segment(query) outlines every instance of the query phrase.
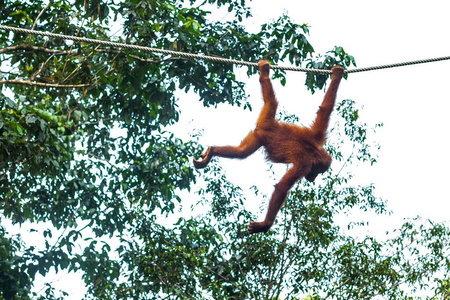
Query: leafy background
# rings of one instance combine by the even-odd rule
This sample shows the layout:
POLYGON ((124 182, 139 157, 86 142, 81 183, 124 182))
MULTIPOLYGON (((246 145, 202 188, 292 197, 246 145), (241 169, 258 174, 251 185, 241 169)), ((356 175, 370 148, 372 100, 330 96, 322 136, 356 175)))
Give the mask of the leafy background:
MULTIPOLYGON (((190 160, 208 144, 236 143, 252 127, 260 106, 256 74, 257 70, 72 42, 1 32, 2 92, 0 99, 0 207, 2 211, 0 237, 0 297, 7 299, 50 299, 70 297, 50 277, 76 271, 83 279, 88 298, 109 299, 182 299, 369 298, 377 296, 401 300, 411 295, 441 298, 449 297, 448 228, 441 217, 445 194, 439 184, 449 177, 435 171, 445 170, 449 163, 440 159, 443 149, 437 147, 424 160, 419 157, 441 138, 446 127, 443 106, 445 76, 430 76, 429 65, 355 75, 343 82, 338 97, 342 100, 337 107, 328 147, 334 158, 333 169, 314 184, 300 183, 291 193, 273 229, 267 235, 247 236, 246 223, 262 215, 273 185, 285 170, 283 166, 264 164, 261 152, 245 162, 217 161, 204 171, 194 172, 190 160), (435 212, 433 220, 417 218, 386 223, 392 208, 399 217, 414 217, 414 207, 426 217, 429 207, 435 212), (399 200, 388 206, 382 194, 388 183, 399 200), (386 143, 385 157, 378 158, 377 138, 386 143), (429 129, 416 121, 418 116, 430 116, 429 129), (387 123, 379 136, 380 122, 400 119, 404 122, 387 123), (380 182, 381 192, 376 193, 374 182, 380 182), (419 205, 409 198, 431 205, 419 205), (230 115, 236 120, 228 127, 230 115)), ((329 68, 336 63, 365 65, 385 63, 384 57, 403 62, 425 48, 427 56, 439 56, 439 42, 427 32, 434 28, 446 28, 446 17, 434 18, 426 26, 409 28, 393 19, 401 4, 386 12, 373 7, 374 17, 385 17, 358 40, 353 34, 345 36, 339 32, 353 33, 358 24, 367 22, 367 8, 354 3, 330 5, 315 33, 305 24, 318 8, 303 3, 302 20, 292 20, 289 14, 275 14, 269 9, 257 9, 244 1, 171 2, 151 1, 50 1, 4 1, 0 6, 1 24, 168 49, 253 61, 263 58, 279 63, 329 68), (332 13, 350 8, 361 13, 348 18, 332 13), (387 39, 386 27, 409 42, 387 39), (250 15, 256 10, 258 22, 250 15)), ((283 105, 279 118, 308 124, 323 94, 327 77, 274 72, 276 91, 283 105), (299 92, 299 81, 307 84, 299 92)), ((412 13, 403 20, 415 21, 412 13)), ((411 5, 422 13, 424 8, 411 5)))

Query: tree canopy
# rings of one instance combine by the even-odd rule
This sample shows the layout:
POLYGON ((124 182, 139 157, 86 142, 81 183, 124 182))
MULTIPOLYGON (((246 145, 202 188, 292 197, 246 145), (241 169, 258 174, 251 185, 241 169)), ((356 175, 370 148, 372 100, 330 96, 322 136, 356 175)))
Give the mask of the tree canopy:
MULTIPOLYGON (((387 212, 386 202, 374 196, 374 185, 355 185, 350 166, 376 163, 376 147, 367 140, 379 124, 365 124, 355 101, 343 100, 336 109, 339 118, 328 147, 337 165, 314 184, 301 182, 292 190, 276 225, 268 234, 248 236, 245 225, 255 217, 243 207, 244 198, 251 196, 226 177, 217 162, 201 172, 194 171, 190 159, 203 151, 195 137, 185 141, 169 130, 179 119, 176 91, 193 91, 200 102, 212 109, 222 102, 251 110, 244 83, 235 77, 237 66, 30 35, 0 31, 1 84, 0 107, 0 299, 57 299, 66 296, 49 283, 42 292, 31 291, 37 274, 47 275, 50 270, 81 273, 91 299, 298 299, 358 299, 379 296, 392 299, 406 299, 413 293, 443 299, 450 296, 449 228, 444 225, 418 219, 409 220, 383 238, 369 236, 357 237, 337 225, 336 216, 348 214, 348 228, 361 225, 350 214, 356 211, 370 211, 380 215, 387 212), (202 216, 180 214, 183 198, 191 193, 201 197, 202 216), (27 240, 17 233, 23 224, 31 224, 33 239, 27 240), (162 222, 164 218, 174 219, 173 225, 162 222)), ((355 59, 339 46, 319 55, 308 41, 309 30, 307 24, 295 24, 286 14, 261 26, 258 32, 250 32, 244 24, 253 17, 245 0, 171 1, 149 0, 72 0, 4 0, 0 6, 0 24, 3 25, 255 62, 261 59, 329 70, 334 64, 355 65, 355 59), (228 11, 228 20, 216 20, 213 12, 228 11)), ((312 93, 325 87, 328 75, 307 74, 305 85, 312 93)), ((285 85, 287 79, 283 71, 275 71, 272 77, 285 85)), ((257 69, 245 68, 248 76, 256 74, 257 69)))

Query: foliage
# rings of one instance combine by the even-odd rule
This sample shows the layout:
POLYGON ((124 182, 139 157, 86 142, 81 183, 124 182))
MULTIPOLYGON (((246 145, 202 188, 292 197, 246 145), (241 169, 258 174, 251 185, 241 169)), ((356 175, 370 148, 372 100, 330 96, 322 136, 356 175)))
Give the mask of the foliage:
MULTIPOLYGON (((82 273, 90 298, 107 299, 191 298, 246 299, 308 298, 359 298, 379 295, 401 299, 408 290, 434 287, 436 295, 449 295, 448 229, 442 224, 421 224, 418 219, 407 223, 382 243, 371 236, 358 241, 336 226, 335 217, 357 209, 385 213, 385 202, 374 197, 374 186, 353 186, 352 175, 342 171, 348 164, 377 162, 367 141, 370 131, 362 124, 354 102, 345 101, 336 108, 341 116, 337 142, 328 148, 342 168, 331 172, 318 184, 301 184, 292 192, 274 229, 267 235, 247 236, 246 225, 254 216, 243 208, 246 192, 229 181, 217 165, 212 165, 204 173, 194 172, 189 160, 203 149, 194 141, 184 141, 170 132, 170 126, 179 120, 175 91, 194 91, 206 107, 225 103, 251 109, 242 82, 236 79, 234 66, 48 38, 0 32, 1 77, 0 112, 0 209, 2 213, 0 229, 0 299, 50 299, 66 297, 47 282, 43 293, 31 291, 37 275, 47 276, 51 270, 82 273), (202 197, 201 206, 210 209, 200 218, 187 218, 181 199, 202 197), (31 224, 31 242, 4 229, 9 221, 14 229, 31 224), (204 185, 194 186, 199 174, 203 174, 204 185), (178 218, 181 208, 184 217, 178 218)), ((249 33, 245 26, 252 14, 243 0, 179 1, 139 0, 110 1, 106 0, 82 1, 5 0, 0 7, 0 24, 52 32, 256 62, 262 58, 278 63, 284 61, 309 67, 330 69, 334 64, 355 65, 355 59, 340 47, 318 56, 307 39, 309 32, 307 25, 294 24, 287 15, 261 26, 260 32, 249 33), (219 22, 209 9, 226 9, 233 20, 219 22)), ((313 92, 324 87, 327 75, 308 75, 305 84, 313 92)), ((280 70, 273 75, 284 84, 288 78, 280 70)), ((246 73, 250 76, 258 71, 250 68, 246 73)))
POLYGON ((23 263, 22 259, 15 254, 20 247, 20 241, 15 239, 6 237, 4 228, 0 228, 0 285, 2 293, 1 296, 6 299, 11 299, 15 297, 24 297, 26 296, 31 285, 31 283, 27 273, 20 269, 23 263))

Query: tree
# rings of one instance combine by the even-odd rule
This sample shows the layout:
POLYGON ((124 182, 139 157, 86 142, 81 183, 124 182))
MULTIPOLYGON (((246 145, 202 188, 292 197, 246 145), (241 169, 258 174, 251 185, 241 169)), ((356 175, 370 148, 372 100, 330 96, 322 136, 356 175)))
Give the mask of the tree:
MULTIPOLYGON (((331 172, 321 184, 301 185, 290 196, 276 230, 267 235, 246 236, 244 226, 252 216, 242 208, 243 191, 228 181, 214 165, 204 175, 206 186, 200 190, 210 210, 206 218, 180 218, 170 227, 159 222, 160 216, 172 216, 181 205, 180 190, 190 190, 200 173, 195 173, 190 164, 191 157, 203 149, 194 141, 183 141, 168 131, 168 126, 177 122, 179 114, 175 92, 193 90, 206 107, 224 102, 251 110, 244 91, 244 83, 236 79, 234 66, 55 39, 0 32, 2 68, 0 104, 0 205, 3 220, 11 220, 15 225, 36 224, 35 235, 41 237, 43 243, 30 244, 10 235, 1 227, 0 295, 4 298, 59 297, 50 284, 44 295, 33 295, 30 290, 37 272, 45 276, 50 270, 81 271, 90 295, 100 299, 143 298, 291 298, 309 294, 313 297, 355 298, 379 294, 397 298, 412 286, 418 289, 437 279, 436 292, 445 295, 448 291, 448 229, 440 224, 423 225, 416 222, 406 223, 394 238, 381 243, 372 237, 360 241, 341 233, 334 222, 335 215, 356 207, 384 213, 385 203, 373 196, 373 186, 352 187, 350 174, 331 172), (399 249, 394 253, 386 253, 386 249, 399 249)), ((0 8, 1 24, 58 33, 250 61, 266 58, 276 63, 287 60, 292 64, 328 68, 335 64, 354 65, 354 59, 338 46, 322 56, 317 56, 307 38, 308 26, 293 23, 286 14, 255 33, 247 32, 243 22, 252 16, 244 1, 206 1, 199 6, 193 6, 194 1, 77 1, 6 0, 0 8), (214 21, 207 4, 226 9, 234 16, 232 21, 214 21)), ((375 162, 366 141, 367 126, 358 123, 359 113, 352 102, 346 101, 338 109, 344 121, 341 133, 352 147, 352 155, 342 152, 336 144, 329 148, 336 159, 375 162)), ((324 87, 327 75, 308 75, 305 85, 313 92, 324 87)), ((286 82, 284 72, 276 72, 273 77, 286 82)), ((256 73, 256 69, 247 69, 248 76, 256 73)))

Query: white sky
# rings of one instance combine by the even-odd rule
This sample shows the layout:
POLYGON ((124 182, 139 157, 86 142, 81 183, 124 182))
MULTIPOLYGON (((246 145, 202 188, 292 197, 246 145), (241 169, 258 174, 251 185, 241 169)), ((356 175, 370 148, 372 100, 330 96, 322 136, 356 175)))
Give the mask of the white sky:
MULTIPOLYGON (((368 175, 376 185, 379 195, 389 200, 390 207, 397 214, 403 217, 412 217, 418 214, 438 220, 448 220, 447 208, 450 198, 446 187, 450 180, 448 152, 450 123, 447 116, 450 108, 450 96, 446 91, 449 85, 450 61, 439 62, 363 73, 350 74, 348 80, 341 83, 338 99, 350 98, 356 101, 357 105, 365 105, 363 121, 384 122, 384 127, 377 136, 382 148, 380 154, 379 164, 368 175)), ((447 36, 450 29, 450 20, 448 16, 450 1, 394 1, 390 0, 374 1, 284 1, 277 1, 288 13, 295 22, 310 24, 310 41, 318 52, 324 52, 336 45, 342 46, 349 53, 355 57, 359 67, 363 67, 445 56, 450 56, 450 41, 447 36)), ((264 19, 276 17, 279 13, 272 9, 255 11, 255 15, 264 19)))
MULTIPOLYGON (((447 208, 450 200, 446 185, 450 182, 447 137, 450 125, 447 115, 450 108, 450 96, 448 92, 450 61, 441 62, 360 73, 350 74, 348 80, 341 82, 338 99, 353 99, 358 107, 363 106, 362 121, 371 124, 382 122, 384 126, 375 137, 382 147, 379 153, 379 163, 369 170, 355 174, 361 181, 374 182, 377 195, 388 200, 388 208, 394 211, 394 218, 413 217, 418 215, 438 221, 448 220, 447 208)), ((364 1, 325 1, 253 0, 254 27, 277 18, 286 11, 295 23, 307 23, 310 27, 310 41, 317 53, 324 53, 340 45, 357 60, 358 67, 363 67, 450 55, 450 41, 448 37, 450 26, 450 2, 442 0, 416 1, 394 0, 364 1)), ((204 127, 200 141, 204 146, 229 144, 236 145, 253 128, 262 103, 258 80, 254 76, 246 86, 253 109, 252 113, 224 105, 214 108, 202 109, 197 97, 179 95, 181 114, 180 126, 186 132, 204 127), (225 129, 229 119, 233 119, 233 126, 225 129)), ((297 114, 303 124, 309 124, 323 98, 323 92, 319 91, 313 96, 305 89, 303 73, 288 72, 286 88, 275 83, 276 92, 281 107, 288 112, 297 114)), ((259 153, 243 161, 219 160, 226 169, 227 176, 237 184, 245 186, 256 185, 267 197, 272 193, 273 185, 267 183, 266 166, 263 162, 263 156, 259 153)), ((70 299, 81 299, 84 289, 70 281, 69 290, 66 284, 74 275, 64 275, 60 282, 70 294, 70 299)), ((236 75, 242 80, 246 80, 245 68, 236 75)), ((271 178, 274 184, 280 178, 271 178)))
MULTIPOLYGON (((382 122, 384 126, 375 137, 382 147, 379 153, 379 163, 363 174, 356 173, 362 180, 375 183, 377 195, 389 200, 389 208, 400 218, 419 215, 436 220, 447 220, 447 207, 450 199, 445 186, 450 180, 449 170, 450 162, 447 158, 448 134, 450 127, 447 116, 450 105, 450 95, 444 91, 449 83, 450 61, 439 62, 382 70, 350 74, 348 80, 341 82, 338 99, 353 99, 358 107, 363 106, 361 121, 371 124, 382 122)), ((358 67, 363 67, 445 56, 450 56, 450 41, 447 36, 450 28, 449 1, 395 1, 389 0, 375 1, 297 1, 279 0, 275 2, 264 1, 253 1, 254 25, 276 19, 285 11, 296 23, 307 23, 310 27, 310 41, 317 53, 324 53, 340 45, 357 60, 358 67)), ((217 109, 212 108, 190 115, 187 105, 191 107, 198 103, 180 101, 183 122, 192 118, 195 129, 204 124, 204 134, 200 141, 205 145, 237 144, 253 128, 262 103, 257 79, 253 77, 246 86, 253 108, 253 112, 242 112, 242 108, 232 108, 222 105, 217 109), (225 128, 224 124, 231 118, 235 120, 232 128, 225 128)), ((275 88, 280 105, 289 112, 299 115, 303 124, 309 124, 323 97, 322 90, 312 96, 306 89, 303 73, 287 72, 287 87, 275 83, 275 88)), ((262 158, 249 158, 246 162, 226 162, 222 159, 224 165, 231 165, 227 170, 230 177, 234 172, 258 186, 258 180, 250 179, 261 170, 251 170, 262 158)), ((246 77, 244 69, 237 74, 243 81, 246 77)))

